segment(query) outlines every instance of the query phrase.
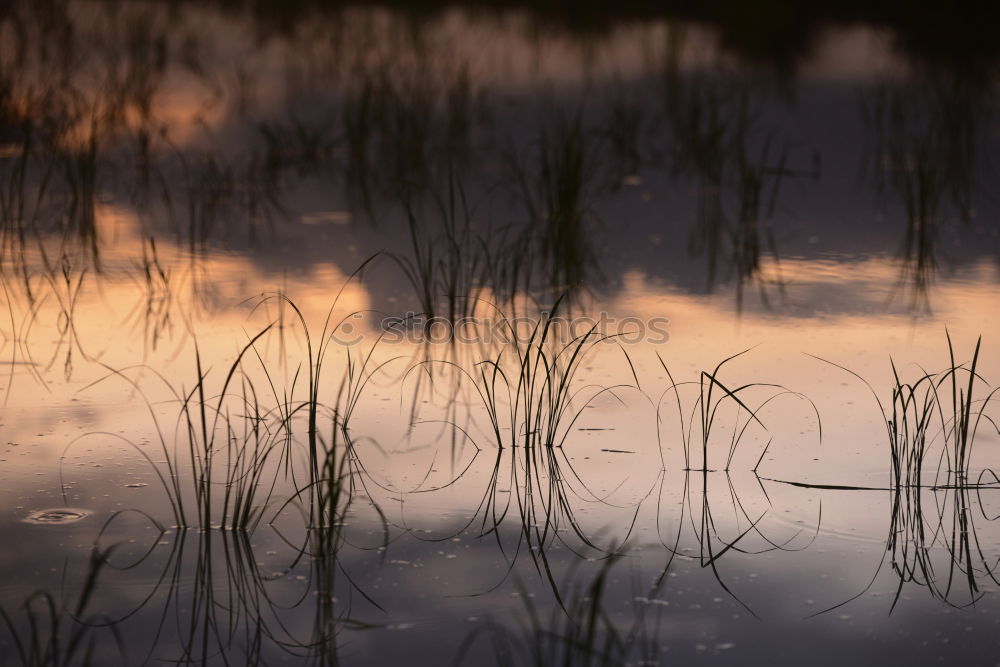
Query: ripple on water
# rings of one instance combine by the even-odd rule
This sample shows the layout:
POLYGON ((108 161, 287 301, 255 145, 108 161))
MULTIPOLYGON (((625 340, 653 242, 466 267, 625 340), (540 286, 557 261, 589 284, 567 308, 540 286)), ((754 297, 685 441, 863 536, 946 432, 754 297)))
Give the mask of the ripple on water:
POLYGON ((87 517, 90 513, 86 510, 71 508, 55 508, 51 509, 46 509, 33 512, 23 520, 28 523, 39 524, 62 524, 75 522, 87 517))

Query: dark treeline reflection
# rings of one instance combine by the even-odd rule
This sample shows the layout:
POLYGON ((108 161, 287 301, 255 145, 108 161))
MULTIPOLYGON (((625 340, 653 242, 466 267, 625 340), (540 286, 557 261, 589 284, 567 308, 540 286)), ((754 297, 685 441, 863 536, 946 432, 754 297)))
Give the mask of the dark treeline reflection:
MULTIPOLYGON (((742 57, 792 69, 809 51, 814 37, 828 25, 861 22, 896 32, 897 45, 912 55, 926 60, 961 63, 966 66, 986 66, 999 54, 989 26, 997 19, 996 9, 987 3, 973 3, 959 11, 944 12, 936 2, 883 2, 876 6, 856 0, 841 0, 806 6, 786 0, 750 8, 736 0, 698 4, 644 0, 627 0, 615 3, 567 3, 561 0, 526 2, 522 0, 389 0, 378 4, 403 14, 415 24, 430 20, 456 7, 488 19, 502 12, 519 11, 529 13, 537 29, 557 30, 573 34, 598 35, 627 22, 658 20, 692 21, 707 24, 718 30, 726 47, 742 57)), ((372 4, 364 0, 295 0, 287 3, 274 0, 211 0, 214 6, 235 13, 249 13, 267 29, 279 32, 292 30, 300 20, 318 15, 334 15, 372 4)), ((186 2, 170 2, 183 8, 186 2)))
MULTIPOLYGON (((124 214, 150 249, 168 242, 194 257, 213 248, 246 250, 269 271, 333 260, 348 273, 365 257, 387 249, 396 259, 410 292, 393 281, 370 286, 380 298, 400 298, 427 313, 457 316, 460 295, 527 293, 548 301, 566 290, 613 291, 633 268, 696 292, 733 288, 738 311, 750 286, 760 307, 778 307, 786 299, 781 257, 886 256, 898 258, 903 308, 928 308, 936 271, 995 258, 995 203, 980 192, 990 180, 995 67, 989 51, 968 34, 959 59, 901 14, 884 9, 853 30, 893 27, 877 83, 863 68, 831 79, 811 79, 806 65, 841 18, 859 18, 847 5, 816 14, 789 12, 777 25, 796 29, 806 43, 779 57, 749 57, 766 21, 719 8, 707 27, 664 19, 687 16, 624 3, 621 18, 644 17, 646 23, 613 22, 607 31, 552 30, 547 5, 533 14, 420 7, 400 12, 347 5, 339 7, 208 4, 12 3, 0 18, 0 260, 5 278, 17 276, 31 299, 60 271, 100 273, 119 233, 107 219, 124 214), (885 212, 875 230, 869 222, 873 209, 885 212), (858 179, 848 195, 834 186, 858 179)), ((144 251, 143 274, 166 285, 161 256, 144 251)), ((590 8, 573 15, 586 23, 590 8)))

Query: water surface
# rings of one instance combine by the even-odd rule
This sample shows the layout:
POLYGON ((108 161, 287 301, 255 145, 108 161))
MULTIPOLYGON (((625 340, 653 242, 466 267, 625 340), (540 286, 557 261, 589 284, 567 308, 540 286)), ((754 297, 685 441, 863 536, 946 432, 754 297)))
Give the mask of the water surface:
POLYGON ((42 8, 19 2, 0 16, 0 272, 5 310, 0 318, 0 490, 2 653, 5 664, 285 663, 356 664, 821 664, 995 660, 1000 500, 996 415, 998 264, 996 61, 972 31, 961 49, 890 12, 857 16, 846 9, 788 20, 801 36, 727 16, 621 10, 571 21, 542 9, 299 8, 273 14, 241 4, 71 2, 42 8), (893 456, 892 430, 920 412, 892 413, 913 382, 932 425, 893 456), (973 362, 971 437, 957 434, 973 362))

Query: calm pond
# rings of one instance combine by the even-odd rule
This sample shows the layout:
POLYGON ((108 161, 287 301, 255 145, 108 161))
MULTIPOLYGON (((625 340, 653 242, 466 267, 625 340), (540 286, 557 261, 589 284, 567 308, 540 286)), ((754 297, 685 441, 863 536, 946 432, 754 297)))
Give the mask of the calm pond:
POLYGON ((845 1, 807 12, 779 5, 752 15, 734 1, 697 11, 629 0, 614 9, 519 3, 114 2, 10 2, 0 19, 0 664, 689 665, 1000 664, 1000 375, 1000 122, 996 9, 977 16, 891 4, 877 12, 845 1))

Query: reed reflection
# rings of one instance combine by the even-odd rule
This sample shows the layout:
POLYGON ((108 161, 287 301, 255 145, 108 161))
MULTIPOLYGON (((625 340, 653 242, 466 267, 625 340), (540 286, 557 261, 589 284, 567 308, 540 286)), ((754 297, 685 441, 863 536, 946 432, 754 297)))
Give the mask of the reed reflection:
POLYGON ((866 169, 878 195, 894 202, 905 216, 905 233, 899 250, 900 270, 897 292, 915 310, 929 311, 931 287, 939 270, 939 247, 943 229, 957 222, 969 225, 976 214, 975 203, 984 161, 988 159, 988 140, 983 130, 992 109, 992 94, 989 84, 959 71, 929 68, 915 74, 909 81, 881 85, 865 91, 862 96, 868 139, 866 169))

